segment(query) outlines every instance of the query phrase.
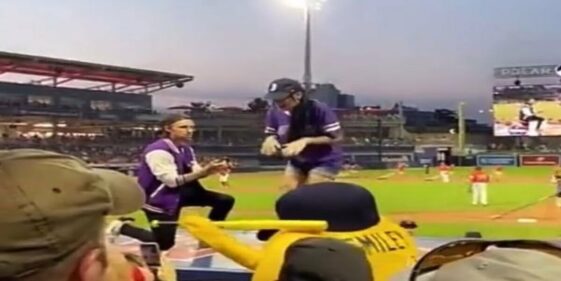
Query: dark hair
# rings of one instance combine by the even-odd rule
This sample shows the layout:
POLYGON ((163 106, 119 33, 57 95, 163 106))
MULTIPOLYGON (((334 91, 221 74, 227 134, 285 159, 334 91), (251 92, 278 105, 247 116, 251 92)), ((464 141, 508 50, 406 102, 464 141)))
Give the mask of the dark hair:
POLYGON ((167 115, 164 119, 162 119, 159 125, 160 129, 160 136, 167 136, 168 134, 165 129, 166 127, 170 126, 179 121, 187 119, 191 119, 191 117, 187 115, 183 114, 169 114, 171 115, 167 115))
POLYGON ((313 101, 309 99, 305 93, 303 93, 302 98, 299 103, 296 107, 292 109, 290 116, 290 124, 288 134, 288 141, 291 142, 301 138, 311 133, 306 131, 306 129, 311 123, 311 117, 313 109, 314 103, 313 101))

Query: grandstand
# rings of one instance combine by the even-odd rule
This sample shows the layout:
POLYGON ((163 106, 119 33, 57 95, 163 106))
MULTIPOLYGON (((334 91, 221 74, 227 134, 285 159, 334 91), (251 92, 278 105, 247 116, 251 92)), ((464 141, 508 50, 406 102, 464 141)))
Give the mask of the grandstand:
MULTIPOLYGON (((135 163, 142 146, 155 136, 157 122, 162 116, 152 108, 152 93, 174 87, 180 87, 193 80, 194 76, 60 59, 0 52, 0 72, 34 77, 25 83, 0 82, 0 131, 3 148, 34 147, 74 154, 95 164, 120 163, 135 163)), ((336 110, 345 132, 344 150, 348 159, 364 167, 393 167, 398 162, 407 162, 411 165, 420 164, 419 158, 435 163, 437 151, 451 151, 456 145, 456 136, 450 133, 451 129, 457 129, 458 120, 453 111, 447 110, 425 111, 396 104, 393 108, 383 109, 377 106, 347 108, 336 110)), ((283 159, 273 159, 259 156, 258 149, 263 137, 263 122, 266 108, 211 108, 207 105, 192 103, 197 106, 176 106, 169 109, 189 113, 196 121, 198 129, 194 137, 194 145, 201 157, 229 156, 236 159, 241 167, 280 167, 285 164, 283 159)), ((469 144, 480 146, 490 143, 490 128, 471 120, 466 120, 469 144)))
POLYGON ((142 144, 145 139, 153 137, 156 123, 161 117, 152 109, 152 93, 173 87, 180 87, 193 80, 193 76, 69 60, 11 53, 0 52, 0 74, 15 74, 21 79, 31 79, 27 82, 21 83, 6 81, 0 82, 0 132, 4 148, 25 147, 39 147, 74 154, 92 162, 122 161, 129 162, 138 152, 137 145, 142 144))

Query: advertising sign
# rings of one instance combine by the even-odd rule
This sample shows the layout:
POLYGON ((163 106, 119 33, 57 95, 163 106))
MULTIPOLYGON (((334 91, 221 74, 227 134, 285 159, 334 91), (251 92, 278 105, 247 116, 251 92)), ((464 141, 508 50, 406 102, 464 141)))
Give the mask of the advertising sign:
POLYGON ((433 165, 433 158, 419 158, 419 164, 424 165, 433 165))
POLYGON ((412 158, 410 154, 382 154, 382 162, 385 163, 396 163, 400 162, 409 163, 411 162, 412 158))
POLYGON ((494 68, 494 74, 495 78, 501 79, 510 78, 523 78, 544 77, 548 77, 557 76, 558 74, 559 65, 536 65, 532 66, 524 66, 504 67, 494 68))
POLYGON ((545 154, 543 155, 520 155, 520 164, 523 166, 550 166, 557 165, 560 163, 560 159, 559 155, 545 154))
POLYGON ((480 166, 517 166, 518 164, 518 157, 515 155, 510 154, 500 155, 490 155, 480 154, 482 155, 477 155, 476 160, 477 165, 480 166))

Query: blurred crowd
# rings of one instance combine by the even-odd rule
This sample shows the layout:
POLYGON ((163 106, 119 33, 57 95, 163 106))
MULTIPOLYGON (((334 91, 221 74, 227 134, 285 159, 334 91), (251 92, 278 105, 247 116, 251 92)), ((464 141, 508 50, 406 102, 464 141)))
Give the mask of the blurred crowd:
MULTIPOLYGON (((5 149, 28 148, 34 148, 48 150, 71 155, 76 156, 91 164, 103 164, 136 163, 143 147, 153 139, 148 137, 112 137, 110 138, 98 136, 69 137, 61 136, 57 139, 49 138, 43 138, 36 136, 25 136, 21 135, 17 138, 10 138, 4 137, 0 138, 0 147, 5 149)), ((226 138, 221 142, 211 137, 195 142, 194 145, 201 154, 208 152, 224 153, 231 152, 233 147, 239 147, 247 149, 249 153, 256 150, 262 140, 261 138, 245 138, 240 136, 236 137, 226 138)), ((379 144, 378 139, 371 137, 360 138, 354 137, 347 137, 343 145, 350 146, 348 145, 357 146, 356 151, 361 146, 360 151, 372 149, 379 144)), ((385 147, 410 147, 414 144, 402 139, 385 139, 380 143, 385 147)))
POLYGON ((27 148, 33 148, 47 150, 75 156, 89 163, 96 164, 129 163, 133 163, 137 162, 140 153, 146 141, 133 139, 119 140, 120 139, 110 140, 105 138, 87 137, 74 137, 70 138, 62 137, 58 139, 44 139, 37 137, 21 137, 14 139, 3 138, 0 143, 2 148, 8 149, 27 148))

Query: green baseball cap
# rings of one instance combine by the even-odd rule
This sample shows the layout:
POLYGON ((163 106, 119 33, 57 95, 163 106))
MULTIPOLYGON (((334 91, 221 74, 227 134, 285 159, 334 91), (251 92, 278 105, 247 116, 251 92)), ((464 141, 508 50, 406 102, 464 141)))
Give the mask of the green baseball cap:
POLYGON ((0 280, 11 277, 24 277, 56 264, 75 252, 87 242, 98 237, 102 231, 106 214, 123 215, 140 209, 146 197, 134 178, 111 170, 89 168, 86 163, 72 156, 37 149, 15 149, 0 151, 0 280))

